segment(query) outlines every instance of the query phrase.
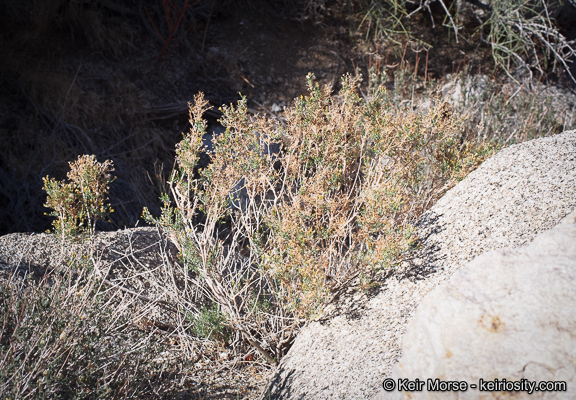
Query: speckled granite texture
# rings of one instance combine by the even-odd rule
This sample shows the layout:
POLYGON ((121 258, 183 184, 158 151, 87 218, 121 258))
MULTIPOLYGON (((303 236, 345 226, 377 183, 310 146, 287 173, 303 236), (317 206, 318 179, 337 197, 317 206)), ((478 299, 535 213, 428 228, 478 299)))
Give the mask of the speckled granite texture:
POLYGON ((377 400, 453 399, 464 400, 576 399, 576 334, 576 278, 576 209, 554 227, 540 234, 527 246, 488 251, 461 268, 442 284, 425 296, 407 327, 404 337, 400 362, 393 369, 391 381, 386 382, 387 391, 382 390, 377 400), (470 384, 467 391, 451 390, 447 391, 427 390, 428 379, 438 379, 470 384), (490 382, 495 379, 524 384, 524 390, 483 390, 481 380, 490 382), (426 381, 422 391, 406 391, 397 384, 395 390, 390 390, 401 379, 426 381), (566 390, 540 391, 527 385, 552 381, 566 383, 566 390))
POLYGON ((421 300, 428 292, 473 258, 489 250, 510 247, 518 247, 529 243, 536 235, 553 227, 576 207, 576 131, 570 131, 556 136, 535 140, 506 148, 484 163, 437 202, 435 206, 422 217, 419 224, 422 246, 415 258, 387 278, 378 294, 369 297, 364 293, 349 294, 340 301, 339 310, 323 321, 312 322, 301 332, 287 356, 282 360, 264 399, 370 399, 379 391, 382 380, 390 375, 392 367, 400 358, 402 340, 407 324, 421 300))

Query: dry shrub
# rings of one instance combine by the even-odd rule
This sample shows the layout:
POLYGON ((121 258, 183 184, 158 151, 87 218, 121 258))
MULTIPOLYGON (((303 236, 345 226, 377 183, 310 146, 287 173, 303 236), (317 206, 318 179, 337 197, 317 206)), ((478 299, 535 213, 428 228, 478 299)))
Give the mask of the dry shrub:
POLYGON ((103 288, 103 282, 86 268, 87 259, 80 258, 58 273, 46 274, 36 282, 32 279, 23 280, 15 276, 0 283, 0 389, 4 398, 66 398, 71 399, 133 397, 152 396, 162 384, 160 380, 150 379, 159 368, 155 368, 154 358, 168 347, 158 335, 139 332, 131 326, 130 310, 134 299, 119 292, 111 293, 103 288))
POLYGON ((45 191, 49 194, 45 206, 54 210, 50 215, 57 218, 52 222, 56 232, 62 239, 75 236, 85 231, 89 231, 92 236, 95 232, 96 222, 106 218, 108 214, 114 211, 107 202, 108 198, 109 185, 114 179, 110 174, 114 170, 112 162, 108 160, 103 163, 96 162, 96 156, 80 155, 75 162, 70 162, 70 171, 67 176, 70 182, 61 182, 47 176, 43 179, 45 191))
POLYGON ((288 113, 285 137, 287 141, 283 182, 286 198, 272 210, 268 222, 272 232, 266 251, 268 266, 284 283, 289 298, 296 300, 297 309, 309 309, 321 304, 328 294, 358 274, 389 267, 409 245, 412 238, 410 223, 449 186, 462 177, 481 160, 461 141, 462 120, 454 115, 446 104, 439 102, 424 114, 395 110, 388 104, 381 103, 381 93, 374 93, 371 101, 363 102, 355 91, 357 81, 350 79, 345 81, 339 101, 329 98, 329 92, 310 84, 311 97, 300 101, 288 113))
POLYGON ((179 245, 186 267, 193 271, 185 290, 173 288, 180 294, 181 308, 189 310, 193 318, 199 318, 198 303, 216 304, 225 320, 219 323, 232 328, 269 361, 278 361, 286 351, 302 323, 321 314, 323 306, 340 290, 362 275, 366 280, 379 270, 394 266, 399 256, 415 241, 411 223, 448 188, 474 168, 490 153, 485 146, 471 144, 464 140, 463 120, 454 114, 447 105, 438 101, 425 112, 402 110, 384 102, 385 92, 376 89, 366 101, 358 95, 359 78, 344 77, 339 95, 332 96, 328 87, 321 88, 308 76, 309 96, 298 99, 286 111, 285 123, 248 115, 245 98, 235 106, 223 107, 225 132, 214 138, 210 166, 198 172, 197 165, 206 128, 202 115, 208 106, 202 94, 197 95, 190 109, 191 130, 177 146, 177 167, 170 182, 171 200, 166 193, 161 217, 153 218, 145 208, 145 217, 160 226, 179 245))
POLYGON ((520 84, 510 79, 490 77, 486 75, 476 75, 471 73, 471 66, 466 66, 460 73, 448 75, 440 80, 429 78, 425 80, 414 72, 414 66, 406 62, 404 66, 395 70, 389 69, 377 62, 369 72, 369 88, 393 84, 394 88, 386 93, 385 101, 400 108, 413 108, 428 103, 430 98, 441 95, 451 104, 454 113, 466 116, 465 126, 466 140, 491 142, 494 148, 502 148, 509 145, 561 133, 576 128, 576 96, 569 90, 528 80, 524 81, 520 84))

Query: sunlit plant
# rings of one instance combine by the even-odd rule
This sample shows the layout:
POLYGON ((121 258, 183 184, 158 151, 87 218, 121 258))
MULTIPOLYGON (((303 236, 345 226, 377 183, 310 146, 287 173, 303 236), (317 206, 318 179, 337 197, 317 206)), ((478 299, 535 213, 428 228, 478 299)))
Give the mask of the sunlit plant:
POLYGON ((194 290, 182 291, 183 304, 191 304, 190 296, 216 306, 219 314, 227 317, 226 325, 234 329, 270 363, 282 357, 304 320, 320 316, 324 306, 338 292, 361 276, 367 280, 380 270, 393 267, 416 239, 412 225, 416 218, 453 184, 478 165, 487 155, 483 146, 464 140, 463 119, 454 114, 448 105, 438 100, 425 112, 397 108, 386 102, 384 89, 377 89, 365 99, 359 95, 360 78, 344 77, 339 95, 333 95, 328 87, 321 88, 310 74, 308 80, 309 95, 298 99, 286 109, 284 122, 249 115, 246 99, 222 109, 225 132, 214 138, 210 165, 199 171, 197 164, 206 128, 202 115, 209 105, 201 93, 190 106, 191 129, 177 146, 177 167, 170 182, 171 194, 163 196, 164 208, 156 219, 145 209, 145 217, 162 228, 176 243, 182 254, 185 266, 195 273, 189 284, 194 290))
POLYGON ((96 221, 105 220, 110 213, 114 211, 108 202, 108 195, 109 185, 114 179, 111 174, 114 170, 112 161, 108 160, 100 164, 94 155, 82 155, 75 161, 69 163, 71 171, 67 173, 68 182, 60 181, 47 177, 43 178, 44 188, 48 195, 45 206, 53 210, 49 215, 54 217, 53 226, 59 237, 63 239, 73 237, 87 231, 92 235, 95 231, 96 221))

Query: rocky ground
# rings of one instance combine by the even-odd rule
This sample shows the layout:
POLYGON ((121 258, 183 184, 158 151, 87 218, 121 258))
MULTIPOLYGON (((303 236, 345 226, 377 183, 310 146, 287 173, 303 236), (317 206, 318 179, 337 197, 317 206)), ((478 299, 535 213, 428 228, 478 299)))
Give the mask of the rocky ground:
POLYGON ((269 397, 279 399, 323 398, 328 399, 372 398, 380 389, 384 378, 389 377, 401 354, 402 340, 407 324, 423 297, 473 258, 489 250, 523 246, 530 242, 536 235, 553 227, 576 207, 576 132, 572 131, 553 137, 536 140, 508 147, 490 159, 447 193, 419 221, 421 247, 404 266, 385 279, 378 293, 357 292, 348 294, 325 319, 312 322, 302 330, 289 353, 281 362, 268 390, 269 397))

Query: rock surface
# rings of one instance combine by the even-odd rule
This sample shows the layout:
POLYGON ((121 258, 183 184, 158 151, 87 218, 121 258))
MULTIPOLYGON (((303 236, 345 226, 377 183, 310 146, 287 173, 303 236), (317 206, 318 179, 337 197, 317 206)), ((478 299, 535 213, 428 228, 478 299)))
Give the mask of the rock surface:
POLYGON ((490 251, 478 257, 455 273, 449 280, 426 296, 418 308, 404 335, 403 355, 392 376, 395 383, 400 379, 419 380, 436 379, 465 382, 479 386, 463 392, 453 391, 442 392, 425 390, 412 392, 400 391, 382 392, 381 399, 437 399, 443 398, 461 399, 576 398, 576 310, 573 306, 576 302, 576 211, 572 211, 557 227, 537 236, 527 247, 490 251), (567 385, 566 391, 492 391, 479 391, 481 378, 485 381, 518 382, 564 381, 567 385))
POLYGON ((402 340, 407 324, 421 300, 431 290, 476 256, 493 249, 522 246, 533 240, 536 235, 551 228, 576 207, 576 131, 508 147, 484 163, 444 196, 419 222, 419 231, 422 238, 422 247, 408 265, 394 272, 384 283, 379 293, 371 297, 362 292, 345 296, 331 315, 324 320, 310 323, 299 335, 289 353, 281 362, 264 398, 301 399, 358 399, 371 398, 377 394, 384 378, 390 376, 392 368, 400 358, 402 340))

